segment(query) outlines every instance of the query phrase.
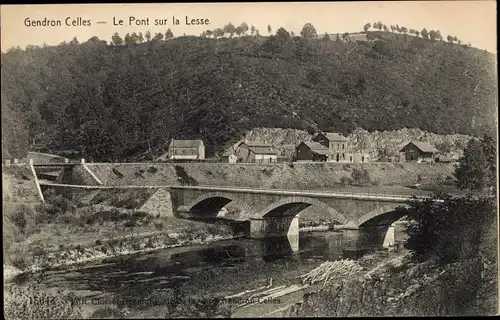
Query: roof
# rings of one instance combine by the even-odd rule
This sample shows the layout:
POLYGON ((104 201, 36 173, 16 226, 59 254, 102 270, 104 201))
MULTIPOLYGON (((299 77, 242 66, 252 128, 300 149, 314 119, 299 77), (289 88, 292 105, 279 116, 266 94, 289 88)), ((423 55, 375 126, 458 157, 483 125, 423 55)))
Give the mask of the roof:
POLYGON ((328 155, 329 153, 329 149, 319 143, 310 141, 306 141, 308 142, 301 142, 304 144, 313 152, 319 154, 324 155, 328 155))
POLYGON ((346 137, 342 136, 342 134, 330 132, 323 132, 325 133, 321 133, 330 141, 347 141, 348 139, 346 137))
POLYGON ((171 144, 170 142, 169 148, 197 148, 200 144, 204 144, 202 140, 173 140, 172 138, 171 144))
POLYGON ((268 144, 257 142, 246 142, 248 143, 244 143, 249 147, 247 148, 256 154, 277 154, 277 153, 272 147, 270 144, 268 144))
POLYGON ((401 150, 402 152, 404 148, 410 144, 412 144, 416 146, 420 151, 428 153, 439 153, 439 150, 438 150, 432 145, 426 142, 419 141, 413 140, 404 146, 401 150))

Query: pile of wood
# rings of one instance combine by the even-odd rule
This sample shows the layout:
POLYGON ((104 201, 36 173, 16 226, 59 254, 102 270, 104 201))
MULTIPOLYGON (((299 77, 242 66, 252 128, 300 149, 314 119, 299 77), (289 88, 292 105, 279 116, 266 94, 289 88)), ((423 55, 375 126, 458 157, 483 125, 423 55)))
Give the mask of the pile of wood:
POLYGON ((333 281, 346 278, 351 277, 363 271, 363 267, 356 262, 352 260, 347 259, 345 260, 331 261, 323 262, 320 266, 305 274, 299 277, 302 281, 303 284, 307 284, 311 285, 317 283, 323 282, 323 286, 333 281))

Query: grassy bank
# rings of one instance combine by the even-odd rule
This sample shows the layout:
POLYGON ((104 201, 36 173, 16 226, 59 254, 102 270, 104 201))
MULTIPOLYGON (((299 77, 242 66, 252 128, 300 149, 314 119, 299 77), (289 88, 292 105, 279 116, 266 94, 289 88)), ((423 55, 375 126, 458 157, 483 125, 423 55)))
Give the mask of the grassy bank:
POLYGON ((61 196, 52 196, 47 198, 46 204, 33 204, 5 203, 3 219, 4 235, 4 265, 11 266, 23 271, 85 262, 112 256, 131 253, 143 250, 152 250, 160 248, 204 241, 220 237, 232 236, 232 231, 229 227, 218 224, 208 224, 169 217, 163 217, 135 209, 101 205, 81 205, 61 196))
POLYGON ((187 178, 199 185, 270 188, 302 190, 326 190, 341 187, 347 184, 357 184, 353 176, 353 172, 367 170, 370 179, 366 182, 370 185, 383 186, 399 185, 403 186, 415 183, 430 183, 437 184, 449 181, 454 169, 454 164, 382 163, 304 163, 268 165, 216 163, 193 163, 171 164, 88 164, 89 168, 94 171, 101 181, 108 185, 153 185, 157 184, 178 185, 187 178), (179 177, 177 173, 182 167, 187 177, 179 177))

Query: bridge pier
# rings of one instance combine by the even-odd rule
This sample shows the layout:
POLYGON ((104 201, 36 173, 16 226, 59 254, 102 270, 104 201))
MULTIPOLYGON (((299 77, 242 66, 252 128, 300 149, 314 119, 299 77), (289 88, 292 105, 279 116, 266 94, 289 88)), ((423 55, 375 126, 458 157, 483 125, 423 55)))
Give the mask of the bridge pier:
POLYGON ((281 237, 294 237, 299 235, 299 217, 297 214, 296 216, 274 217, 260 219, 250 218, 250 237, 253 238, 281 237))
POLYGON ((367 227, 362 227, 360 228, 352 224, 347 224, 343 229, 343 242, 344 250, 349 251, 371 251, 381 249, 385 246, 394 243, 394 233, 388 232, 391 225, 379 225, 367 227))

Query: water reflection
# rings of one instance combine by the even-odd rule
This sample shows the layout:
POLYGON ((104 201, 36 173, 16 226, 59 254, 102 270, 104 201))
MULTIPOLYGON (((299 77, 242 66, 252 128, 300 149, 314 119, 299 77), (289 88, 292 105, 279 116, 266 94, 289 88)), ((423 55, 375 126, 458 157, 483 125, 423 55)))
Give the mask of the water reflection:
MULTIPOLYGON (((341 259, 343 255, 341 234, 333 232, 303 234, 299 236, 258 239, 245 239, 221 241, 210 245, 173 248, 141 255, 109 259, 105 263, 90 265, 71 271, 50 271, 46 273, 44 283, 51 288, 66 284, 77 290, 84 290, 114 292, 122 292, 126 290, 137 290, 139 286, 144 286, 150 289, 159 288, 175 288, 189 280, 195 274, 209 270, 218 270, 224 274, 226 270, 254 267, 258 269, 263 267, 262 263, 270 265, 271 270, 277 265, 282 265, 280 261, 306 262, 310 260, 334 260, 341 259)), ((16 281, 20 284, 30 280, 19 277, 16 281)))

